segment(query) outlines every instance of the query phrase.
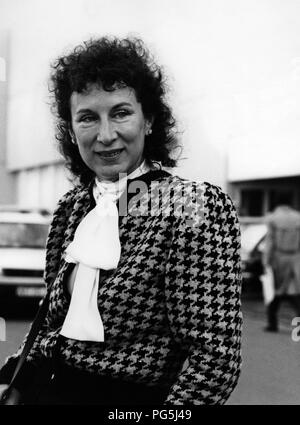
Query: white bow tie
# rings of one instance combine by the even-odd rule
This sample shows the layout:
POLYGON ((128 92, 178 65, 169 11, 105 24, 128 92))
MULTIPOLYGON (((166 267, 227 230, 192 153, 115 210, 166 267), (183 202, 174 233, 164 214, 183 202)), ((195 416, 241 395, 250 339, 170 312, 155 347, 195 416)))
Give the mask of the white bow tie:
POLYGON ((73 240, 66 250, 66 262, 78 263, 78 269, 75 278, 69 309, 60 333, 64 336, 72 339, 94 341, 104 341, 104 329, 98 306, 98 292, 100 269, 109 270, 117 268, 120 259, 121 249, 119 237, 119 228, 118 224, 119 216, 116 202, 126 188, 127 178, 135 178, 150 170, 144 163, 130 175, 115 183, 102 183, 96 180, 94 188, 94 196, 97 202, 95 207, 86 215, 77 228, 73 240))

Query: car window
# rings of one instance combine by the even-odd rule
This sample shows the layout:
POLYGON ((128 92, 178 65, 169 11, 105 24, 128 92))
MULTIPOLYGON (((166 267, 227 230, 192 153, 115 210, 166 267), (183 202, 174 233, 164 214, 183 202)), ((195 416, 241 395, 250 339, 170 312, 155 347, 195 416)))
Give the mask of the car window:
POLYGON ((252 225, 253 224, 241 228, 241 245, 244 250, 248 252, 252 250, 263 237, 267 232, 267 226, 264 224, 256 224, 252 225))
POLYGON ((45 248, 46 240, 48 233, 48 224, 24 223, 0 223, 0 247, 27 248, 45 248))

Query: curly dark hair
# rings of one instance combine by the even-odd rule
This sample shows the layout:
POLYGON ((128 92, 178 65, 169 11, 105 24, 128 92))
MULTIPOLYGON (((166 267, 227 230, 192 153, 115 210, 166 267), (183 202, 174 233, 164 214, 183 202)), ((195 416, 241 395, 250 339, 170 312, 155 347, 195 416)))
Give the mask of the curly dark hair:
POLYGON ((81 183, 87 183, 94 177, 94 173, 87 166, 82 159, 77 146, 73 144, 70 133, 71 125, 70 98, 73 92, 83 92, 92 83, 100 83, 105 90, 110 91, 120 86, 134 88, 137 99, 141 104, 145 118, 154 117, 152 128, 152 134, 147 136, 145 140, 144 157, 148 163, 158 162, 167 167, 176 167, 176 159, 171 157, 171 153, 179 146, 177 138, 176 123, 171 110, 166 101, 166 85, 161 68, 154 61, 141 39, 133 38, 102 37, 98 39, 91 39, 78 46, 69 54, 58 58, 52 65, 52 72, 50 78, 50 91, 53 95, 53 110, 57 118, 57 127, 56 137, 59 149, 66 161, 66 165, 75 177, 79 177, 81 183))

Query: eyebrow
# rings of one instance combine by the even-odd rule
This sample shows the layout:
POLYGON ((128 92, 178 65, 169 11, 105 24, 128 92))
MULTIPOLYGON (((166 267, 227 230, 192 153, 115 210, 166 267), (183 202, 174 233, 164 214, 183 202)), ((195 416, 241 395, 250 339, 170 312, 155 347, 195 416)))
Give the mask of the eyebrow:
POLYGON ((87 113, 89 113, 94 112, 90 109, 86 108, 87 109, 79 109, 77 112, 76 110, 76 114, 87 113))
POLYGON ((129 102, 121 102, 118 104, 114 105, 112 109, 115 109, 120 107, 127 106, 132 107, 133 105, 129 102))
MULTIPOLYGON (((111 109, 116 109, 122 107, 127 106, 132 108, 134 106, 129 102, 120 102, 112 107, 111 109)), ((95 112, 91 109, 87 108, 82 108, 84 109, 78 109, 80 110, 76 111, 76 115, 84 113, 91 113, 95 112)))

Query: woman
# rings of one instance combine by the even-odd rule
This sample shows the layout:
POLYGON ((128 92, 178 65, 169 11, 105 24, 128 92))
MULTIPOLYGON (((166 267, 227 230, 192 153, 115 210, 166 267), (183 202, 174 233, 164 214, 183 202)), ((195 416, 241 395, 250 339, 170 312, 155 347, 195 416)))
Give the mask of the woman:
MULTIPOLYGON (((77 179, 77 185, 61 199, 55 212, 47 243, 45 278, 50 297, 49 312, 16 384, 17 389, 27 396, 28 403, 69 404, 223 404, 236 385, 240 371, 241 317, 240 304, 239 227, 232 201, 221 189, 208 183, 187 181, 164 171, 161 166, 174 167, 176 162, 172 155, 177 145, 173 116, 165 100, 165 86, 160 68, 155 64, 141 41, 133 39, 101 38, 84 43, 67 56, 59 58, 54 65, 51 81, 58 121, 57 140, 68 167, 77 179), (35 399, 29 397, 32 377, 46 366, 52 378, 35 399)), ((19 353, 9 358, 0 373, 0 382, 5 385, 10 380, 19 353)))

